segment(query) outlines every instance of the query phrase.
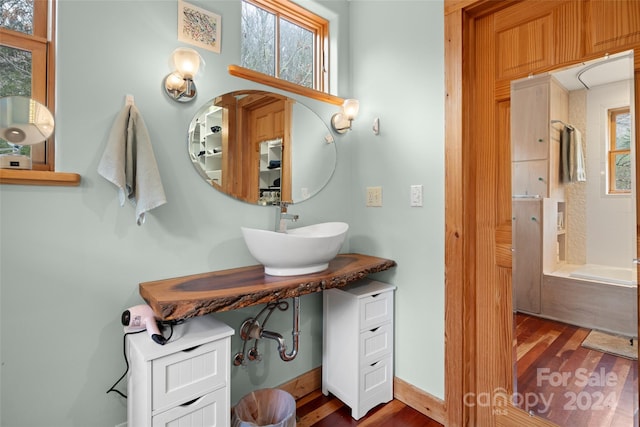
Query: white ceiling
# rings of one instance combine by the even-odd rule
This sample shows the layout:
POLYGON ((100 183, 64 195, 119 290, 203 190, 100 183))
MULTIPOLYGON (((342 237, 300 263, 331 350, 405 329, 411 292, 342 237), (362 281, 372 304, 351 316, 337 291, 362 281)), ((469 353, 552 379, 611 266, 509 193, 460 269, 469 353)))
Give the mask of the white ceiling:
POLYGON ((589 88, 618 81, 627 80, 633 78, 633 51, 628 51, 604 57, 600 59, 589 61, 573 67, 556 72, 550 73, 568 90, 585 89, 585 85, 589 88))

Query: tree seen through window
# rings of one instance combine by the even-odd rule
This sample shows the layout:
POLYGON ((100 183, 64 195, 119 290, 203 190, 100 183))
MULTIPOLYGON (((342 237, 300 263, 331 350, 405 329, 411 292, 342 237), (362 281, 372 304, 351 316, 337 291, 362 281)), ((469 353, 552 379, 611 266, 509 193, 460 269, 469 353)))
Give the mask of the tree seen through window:
POLYGON ((324 41, 327 36, 328 26, 327 21, 286 0, 242 0, 242 17, 241 66, 306 87, 320 90, 324 89, 324 68, 322 62, 324 41))

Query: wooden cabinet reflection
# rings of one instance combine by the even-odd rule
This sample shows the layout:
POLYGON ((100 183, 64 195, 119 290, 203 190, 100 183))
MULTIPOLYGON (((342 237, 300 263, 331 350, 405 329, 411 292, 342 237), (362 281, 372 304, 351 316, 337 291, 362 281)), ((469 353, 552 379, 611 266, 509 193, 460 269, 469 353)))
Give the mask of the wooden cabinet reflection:
POLYGON ((242 97, 232 94, 226 94, 215 99, 214 105, 221 108, 220 141, 221 158, 220 165, 220 180, 212 180, 212 185, 224 192, 249 203, 278 204, 280 200, 291 202, 291 129, 293 100, 273 93, 252 93, 242 97), (278 155, 274 155, 273 147, 277 147, 278 155), (270 146, 273 153, 267 153, 270 146))

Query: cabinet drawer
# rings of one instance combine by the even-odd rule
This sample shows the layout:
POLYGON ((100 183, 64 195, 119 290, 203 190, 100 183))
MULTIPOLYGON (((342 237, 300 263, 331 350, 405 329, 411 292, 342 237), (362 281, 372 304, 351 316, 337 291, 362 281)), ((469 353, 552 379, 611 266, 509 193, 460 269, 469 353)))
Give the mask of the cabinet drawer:
POLYGON ((393 292, 381 292, 381 293, 361 298, 360 301, 360 329, 361 331, 374 328, 384 323, 392 320, 393 306, 393 292))
POLYGON ((360 360, 362 365, 370 365, 379 360, 386 354, 391 353, 393 348, 393 329, 391 324, 388 323, 370 330, 366 330, 360 334, 360 360))
POLYGON ((226 385, 226 381, 228 365, 228 338, 221 340, 201 345, 192 349, 182 351, 154 360, 152 364, 153 411, 160 410, 169 406, 174 406, 203 395, 212 390, 226 385))
POLYGON ((227 388, 223 388, 205 395, 195 400, 173 408, 154 416, 152 424, 153 427, 167 427, 171 426, 190 427, 226 427, 229 423, 230 414, 227 410, 228 406, 227 388))
POLYGON ((370 409, 377 404, 390 401, 393 397, 393 374, 392 357, 389 355, 375 363, 361 368, 359 386, 359 405, 363 415, 370 409))

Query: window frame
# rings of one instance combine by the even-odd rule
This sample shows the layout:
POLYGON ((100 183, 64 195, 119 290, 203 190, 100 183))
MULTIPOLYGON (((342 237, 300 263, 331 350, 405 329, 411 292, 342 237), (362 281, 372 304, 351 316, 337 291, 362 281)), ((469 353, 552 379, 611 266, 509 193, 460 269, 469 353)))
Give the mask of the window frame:
MULTIPOLYGON (((46 106, 55 115, 55 46, 56 0, 34 0, 33 34, 27 34, 5 28, 0 27, 1 44, 14 48, 27 50, 32 53, 32 82, 31 97, 46 106)), ((78 186, 80 182, 80 175, 75 173, 65 173, 55 172, 55 141, 53 135, 43 145, 39 144, 32 146, 32 158, 39 155, 43 161, 32 164, 32 169, 28 170, 8 169, 0 169, 0 184, 60 186, 78 186)))
MULTIPOLYGON (((275 68, 276 78, 278 78, 279 68, 279 53, 280 49, 279 38, 280 33, 279 26, 280 19, 284 19, 296 25, 308 30, 314 34, 314 46, 313 63, 314 76, 312 89, 321 92, 327 93, 329 86, 329 65, 328 61, 329 31, 329 21, 326 19, 288 0, 241 0, 275 15, 276 27, 275 68)), ((305 87, 300 85, 296 86, 305 87)))
POLYGON ((620 190, 616 188, 616 167, 615 160, 617 155, 631 154, 630 146, 629 149, 615 149, 617 133, 616 116, 624 114, 631 114, 629 105, 624 107, 612 108, 607 111, 608 121, 608 130, 609 140, 607 146, 607 179, 608 185, 607 190, 607 194, 614 195, 631 195, 631 189, 627 190, 620 190))

